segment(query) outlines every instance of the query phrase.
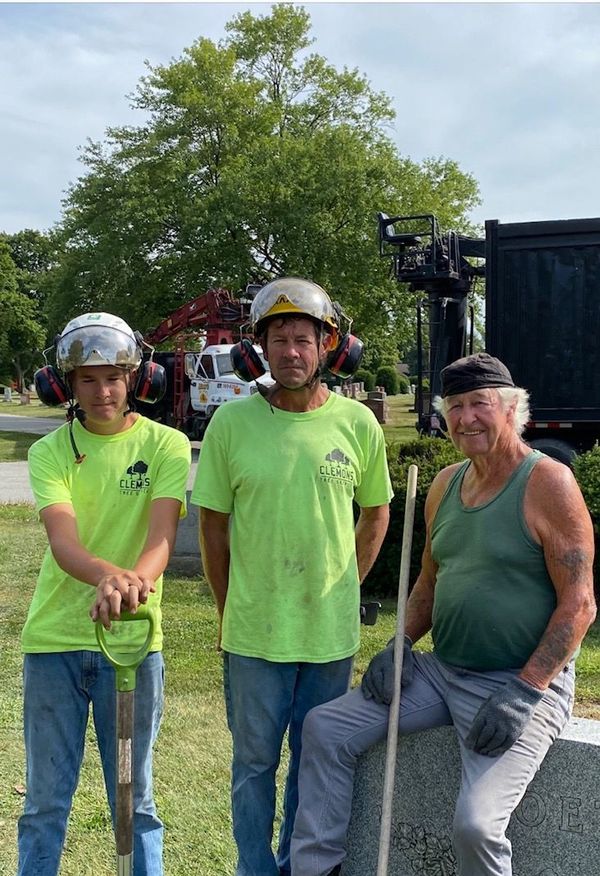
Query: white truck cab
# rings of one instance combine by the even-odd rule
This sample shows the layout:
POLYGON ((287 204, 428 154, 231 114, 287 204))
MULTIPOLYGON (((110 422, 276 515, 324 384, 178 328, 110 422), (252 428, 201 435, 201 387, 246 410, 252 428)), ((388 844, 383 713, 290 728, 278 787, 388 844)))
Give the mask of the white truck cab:
POLYGON ((247 382, 238 377, 233 370, 230 354, 233 345, 222 344, 206 346, 200 353, 186 353, 185 369, 190 382, 190 405, 204 423, 198 432, 202 432, 217 407, 226 402, 247 397, 257 391, 256 382, 268 386, 274 383, 261 347, 254 344, 255 350, 262 360, 266 373, 256 381, 247 382))

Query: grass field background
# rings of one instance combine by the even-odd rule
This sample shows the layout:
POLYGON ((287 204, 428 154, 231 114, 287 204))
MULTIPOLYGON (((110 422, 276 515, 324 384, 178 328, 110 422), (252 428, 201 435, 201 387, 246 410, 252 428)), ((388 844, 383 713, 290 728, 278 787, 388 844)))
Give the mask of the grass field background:
POLYGON ((0 399, 0 414, 9 414, 21 416, 34 417, 54 418, 60 420, 64 420, 65 414, 65 408, 61 407, 51 407, 44 405, 34 396, 32 396, 29 404, 21 404, 18 395, 13 394, 13 398, 10 403, 0 399))
MULTIPOLYGON (((417 432, 415 427, 416 415, 412 410, 413 400, 412 396, 401 395, 388 398, 388 418, 383 427, 387 440, 407 441, 417 437, 417 432)), ((28 447, 41 436, 10 431, 0 431, 0 462, 26 461, 28 447)), ((7 414, 17 416, 41 416, 57 420, 58 424, 65 421, 65 413, 63 409, 55 408, 49 408, 40 404, 36 399, 29 405, 20 405, 15 401, 8 403, 0 401, 0 414, 7 414)))
MULTIPOLYGON (((13 462, 26 460, 29 447, 38 439, 40 435, 11 431, 0 431, 0 462, 13 462)), ((41 404, 35 397, 29 405, 21 405, 16 394, 11 402, 0 401, 0 414, 6 414, 15 416, 36 417, 47 419, 55 419, 58 424, 65 421, 65 410, 61 408, 51 408, 41 404)))
MULTIPOLYGON (((230 740, 226 725, 221 688, 221 659, 215 650, 216 623, 213 603, 203 580, 168 576, 165 587, 164 606, 166 681, 165 715, 155 754, 156 801, 165 824, 165 872, 171 876, 232 876, 235 856, 230 827, 229 798, 230 740)), ((21 659, 19 637, 45 546, 45 534, 31 507, 26 505, 0 506, 0 645, 2 668, 0 699, 0 874, 14 874, 16 866, 16 823, 22 807, 25 778, 22 733, 21 659)), ((95 744, 90 730, 79 788, 76 795, 60 876, 111 876, 114 872, 114 847, 95 744)), ((588 635, 579 663, 577 714, 600 719, 600 629, 594 628, 588 635)), ((375 627, 362 627, 362 645, 356 661, 354 682, 358 681, 372 655, 394 634, 395 603, 387 602, 375 627)), ((430 640, 423 640, 419 647, 430 648, 430 640)))
MULTIPOLYGON (((221 688, 221 657, 216 651, 216 614, 204 580, 168 576, 165 586, 164 613, 166 680, 166 701, 164 718, 155 753, 155 782, 157 803, 166 827, 165 844, 165 872, 172 876, 232 876, 235 857, 230 825, 229 802, 230 738, 227 730, 221 688)), ((22 692, 19 638, 45 547, 45 534, 32 508, 26 505, 0 505, 0 650, 2 665, 0 698, 0 874, 13 874, 16 869, 16 823, 22 807, 25 780, 22 738, 22 692)), ((109 876, 114 873, 114 847, 93 733, 89 730, 84 765, 75 801, 61 871, 62 876, 109 876)), ((394 615, 391 606, 384 611, 376 627, 363 628, 363 644, 356 662, 356 677, 363 671, 371 656, 393 635, 394 615)))
MULTIPOLYGON (((236 854, 231 836, 229 797, 231 745, 227 729, 221 689, 221 658, 215 649, 216 614, 204 579, 167 576, 163 602, 165 639, 166 685, 165 714, 155 753, 155 787, 157 804, 165 825, 165 872, 171 876, 232 876, 236 854)), ((0 505, 0 656, 2 675, 0 698, 0 875, 16 872, 16 824, 22 808, 25 779, 22 734, 22 692, 19 638, 46 544, 44 532, 31 505, 0 505)), ((60 876, 112 876, 115 872, 114 845, 93 733, 89 730, 82 774, 74 804, 60 876)), ((600 719, 600 624, 589 631, 579 659, 576 715, 600 719)), ((372 655, 383 646, 395 632, 395 602, 386 601, 376 627, 362 627, 362 645, 356 659, 354 682, 358 682, 372 655)), ((406 441, 416 436, 410 398, 400 396, 390 400, 390 421, 384 428, 389 437, 406 441)), ((27 446, 39 436, 0 433, 0 462, 26 458, 27 446)), ((421 649, 432 647, 428 637, 418 644, 421 649)), ((13 405, 15 415, 23 411, 13 405)), ((285 751, 281 771, 286 767, 285 751)))

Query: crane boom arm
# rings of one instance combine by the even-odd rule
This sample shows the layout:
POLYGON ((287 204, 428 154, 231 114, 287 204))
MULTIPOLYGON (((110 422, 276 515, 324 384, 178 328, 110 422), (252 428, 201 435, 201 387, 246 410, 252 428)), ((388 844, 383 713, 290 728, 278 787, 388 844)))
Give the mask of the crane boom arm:
POLYGON ((185 303, 175 310, 157 326, 146 334, 145 339, 148 344, 155 345, 175 336, 188 329, 197 328, 207 331, 207 343, 212 344, 223 342, 223 332, 227 333, 226 342, 232 342, 232 332, 248 321, 249 311, 249 303, 234 298, 228 290, 220 288, 210 289, 204 294, 185 303))

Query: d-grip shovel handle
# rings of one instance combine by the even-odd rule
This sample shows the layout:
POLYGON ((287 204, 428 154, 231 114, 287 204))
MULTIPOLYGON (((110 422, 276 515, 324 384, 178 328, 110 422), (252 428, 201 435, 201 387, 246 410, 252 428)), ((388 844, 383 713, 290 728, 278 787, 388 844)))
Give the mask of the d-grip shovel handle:
POLYGON ((155 631, 156 623, 156 609, 141 604, 134 615, 127 611, 122 611, 118 620, 113 621, 113 623, 136 621, 146 621, 148 625, 148 631, 145 641, 137 650, 131 651, 117 650, 111 651, 105 635, 105 630, 100 620, 96 621, 96 637, 101 651, 114 668, 116 672, 116 686, 118 691, 126 692, 134 690, 136 683, 136 671, 149 652, 155 631))

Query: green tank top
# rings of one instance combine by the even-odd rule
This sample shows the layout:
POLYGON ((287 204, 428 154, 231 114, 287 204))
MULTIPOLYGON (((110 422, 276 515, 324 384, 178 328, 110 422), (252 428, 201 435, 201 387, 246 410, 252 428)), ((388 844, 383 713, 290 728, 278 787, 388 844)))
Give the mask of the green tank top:
POLYGON ((451 479, 436 514, 432 527, 432 556, 438 567, 434 597, 432 635, 436 653, 443 662, 473 670, 520 669, 538 645, 556 605, 555 589, 547 571, 541 546, 533 540, 524 518, 523 502, 528 476, 543 454, 534 450, 520 464, 503 487, 491 500, 477 507, 464 507, 460 496, 462 483, 470 462, 466 461, 451 479))

